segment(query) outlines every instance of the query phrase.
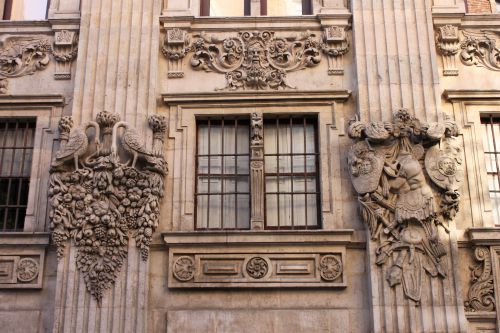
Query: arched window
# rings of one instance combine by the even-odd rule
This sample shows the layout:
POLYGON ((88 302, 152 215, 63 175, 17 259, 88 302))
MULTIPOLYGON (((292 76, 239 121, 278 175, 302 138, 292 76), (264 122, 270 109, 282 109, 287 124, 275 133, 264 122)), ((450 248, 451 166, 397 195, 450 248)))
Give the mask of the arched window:
POLYGON ((312 9, 311 0, 260 0, 255 1, 251 0, 201 0, 201 16, 216 16, 220 17, 231 16, 287 16, 312 15, 312 9))

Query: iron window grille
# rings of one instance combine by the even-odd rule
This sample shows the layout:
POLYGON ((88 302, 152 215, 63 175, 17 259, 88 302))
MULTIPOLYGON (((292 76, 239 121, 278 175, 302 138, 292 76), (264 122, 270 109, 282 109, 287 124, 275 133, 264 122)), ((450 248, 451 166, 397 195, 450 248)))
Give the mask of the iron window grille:
POLYGON ((500 116, 490 115, 481 115, 481 123, 483 127, 483 143, 485 158, 489 192, 493 207, 493 217, 496 225, 500 224, 500 116))
POLYGON ((26 213, 32 160, 33 155, 36 120, 31 118, 20 118, 16 119, 0 119, 0 219, 2 231, 22 231, 24 227, 24 221, 26 213))

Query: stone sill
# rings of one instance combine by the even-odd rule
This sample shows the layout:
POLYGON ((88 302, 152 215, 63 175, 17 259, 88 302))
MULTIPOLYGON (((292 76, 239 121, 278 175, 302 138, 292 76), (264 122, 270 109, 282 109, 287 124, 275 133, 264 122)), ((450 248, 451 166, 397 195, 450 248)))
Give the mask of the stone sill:
POLYGON ((496 312, 465 312, 465 315, 469 322, 480 322, 485 320, 490 320, 494 321, 496 318, 496 312))
POLYGON ((496 100, 500 99, 500 90, 465 90, 459 89, 455 90, 451 89, 446 89, 443 94, 443 97, 452 102, 454 101, 465 100, 465 101, 470 100, 482 100, 491 99, 496 100))
POLYGON ((471 242, 477 245, 484 245, 489 246, 496 245, 500 245, 500 228, 493 227, 489 228, 468 228, 468 232, 471 242))
POLYGON ((353 229, 339 229, 334 231, 316 230, 278 231, 199 231, 177 232, 168 232, 162 233, 163 240, 168 247, 191 245, 219 245, 223 244, 232 245, 272 245, 276 244, 299 245, 346 245, 351 242, 354 231, 353 229))
POLYGON ((17 246, 21 245, 28 246, 48 246, 50 239, 50 233, 40 232, 0 232, 0 246, 17 246))
POLYGON ((0 95, 0 104, 17 105, 24 104, 37 105, 64 106, 65 101, 64 96, 58 94, 42 95, 31 95, 28 94, 24 95, 0 95))

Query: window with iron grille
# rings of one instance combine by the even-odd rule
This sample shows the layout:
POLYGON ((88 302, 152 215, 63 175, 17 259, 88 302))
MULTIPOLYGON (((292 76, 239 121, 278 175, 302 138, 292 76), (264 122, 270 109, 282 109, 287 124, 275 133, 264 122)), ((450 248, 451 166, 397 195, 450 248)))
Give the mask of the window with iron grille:
POLYGON ((312 15, 312 4, 311 0, 267 0, 253 1, 253 5, 251 0, 201 0, 200 4, 201 6, 200 10, 201 16, 248 16, 252 15, 269 16, 285 16, 312 15), (252 6, 255 6, 257 13, 252 13, 252 6))
POLYGON ((22 231, 24 226, 24 220, 27 206, 29 185, 34 143, 34 138, 36 123, 35 119, 29 118, 10 119, 0 118, 0 222, 2 231, 22 231))
POLYGON ((481 119, 481 123, 483 127, 483 146, 485 155, 485 159, 488 183, 489 192, 492 205, 493 216, 495 224, 500 225, 500 116, 490 115, 482 115, 481 119))
MULTIPOLYGON (((2 16, 3 20, 45 20, 47 16, 47 12, 50 1, 48 0, 5 0, 4 2, 3 8, 0 8, 0 12, 2 12, 2 16)), ((2 3, 0 0, 0 4, 2 3)))
POLYGON ((318 172, 319 158, 317 138, 317 117, 300 115, 280 117, 270 115, 264 119, 263 134, 264 174, 264 186, 260 188, 251 188, 250 159, 250 127, 249 116, 242 118, 210 118, 197 120, 196 189, 196 229, 250 229, 251 207, 251 196, 258 195, 265 198, 265 229, 315 229, 319 227, 319 181, 318 172))

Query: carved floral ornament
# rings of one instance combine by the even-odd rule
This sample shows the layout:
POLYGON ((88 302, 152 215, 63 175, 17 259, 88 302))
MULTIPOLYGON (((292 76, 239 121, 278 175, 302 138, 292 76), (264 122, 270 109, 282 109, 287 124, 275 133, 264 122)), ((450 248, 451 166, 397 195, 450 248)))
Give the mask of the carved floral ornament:
POLYGON ((369 122, 353 121, 349 127, 349 136, 357 140, 348 153, 348 162, 351 179, 357 193, 362 217, 368 227, 372 240, 378 240, 380 244, 376 251, 376 264, 382 266, 388 266, 386 277, 391 287, 402 283, 405 295, 416 302, 420 302, 423 275, 425 272, 431 276, 445 278, 448 270, 445 259, 446 249, 439 236, 439 226, 448 231, 447 225, 454 217, 459 207, 459 189, 463 181, 463 150, 455 138, 459 134, 456 124, 450 120, 439 123, 424 124, 409 114, 407 110, 403 109, 394 112, 393 122, 369 122))
POLYGON ((492 262, 490 252, 487 247, 475 247, 474 254, 476 261, 481 262, 477 265, 470 267, 471 272, 470 277, 471 285, 469 289, 465 303, 465 310, 469 312, 486 311, 494 311, 495 309, 494 282, 492 270, 492 262))
POLYGON ((446 60, 443 64, 445 68, 445 75, 459 75, 455 65, 455 56, 459 53, 459 58, 462 63, 467 66, 474 66, 483 67, 495 71, 500 71, 500 30, 480 30, 476 31, 466 30, 459 31, 458 26, 446 25, 438 28, 436 43, 437 47, 441 54, 446 60))
MULTIPOLYGON (((168 30, 162 49, 162 52, 177 70, 169 71, 169 77, 183 77, 184 74, 177 63, 192 52, 190 63, 193 69, 225 74, 226 86, 215 90, 227 90, 252 89, 257 90, 294 88, 287 83, 286 77, 287 73, 315 66, 321 61, 321 53, 325 54, 330 58, 337 58, 347 53, 349 48, 344 27, 327 27, 321 38, 313 33, 307 32, 294 36, 278 36, 275 32, 267 31, 253 32, 249 31, 241 32, 234 36, 223 38, 208 35, 204 32, 190 36, 183 30, 177 29, 168 30)), ((331 73, 336 73, 333 68, 331 73)))
POLYGON ((8 83, 7 79, 31 75, 38 71, 45 69, 50 61, 50 55, 52 54, 57 64, 64 62, 70 63, 77 56, 77 44, 78 38, 76 32, 63 30, 55 33, 54 48, 51 44, 48 38, 40 36, 6 36, 0 39, 0 94, 6 94, 8 91, 8 83))
POLYGON ((104 291, 109 288, 114 281, 127 255, 127 247, 130 237, 134 238, 136 246, 140 249, 142 259, 147 260, 153 233, 158 226, 160 201, 163 196, 163 180, 167 170, 166 163, 162 155, 164 135, 167 129, 165 117, 154 115, 149 118, 149 124, 153 132, 153 145, 150 150, 141 142, 139 134, 127 123, 120 120, 117 114, 104 111, 98 114, 95 120, 74 128, 71 117, 62 117, 59 126, 61 146, 52 163, 49 189, 50 217, 53 240, 57 247, 58 258, 64 256, 66 241, 71 240, 77 248, 76 264, 83 276, 89 292, 100 302, 104 291), (93 142, 89 143, 87 129, 93 128, 93 142), (121 157, 127 155, 129 159, 124 161, 121 157), (119 131, 120 126, 125 130, 119 131))

